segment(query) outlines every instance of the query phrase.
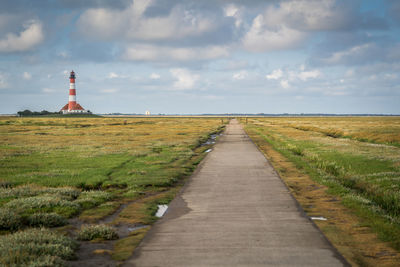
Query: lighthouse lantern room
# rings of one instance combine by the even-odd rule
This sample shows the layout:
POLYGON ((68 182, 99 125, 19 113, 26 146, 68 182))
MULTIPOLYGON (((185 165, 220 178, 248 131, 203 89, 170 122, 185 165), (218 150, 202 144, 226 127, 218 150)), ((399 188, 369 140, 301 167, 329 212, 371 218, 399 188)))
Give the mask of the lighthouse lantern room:
POLYGON ((70 81, 69 98, 68 104, 65 105, 60 111, 64 114, 75 114, 90 113, 90 112, 84 109, 81 105, 76 102, 76 97, 75 76, 75 72, 72 70, 69 77, 70 81))

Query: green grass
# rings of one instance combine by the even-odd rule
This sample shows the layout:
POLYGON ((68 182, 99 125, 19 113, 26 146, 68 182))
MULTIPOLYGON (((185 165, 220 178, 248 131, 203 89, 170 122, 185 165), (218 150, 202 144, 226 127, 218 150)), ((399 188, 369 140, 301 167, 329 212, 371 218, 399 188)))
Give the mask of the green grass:
POLYGON ((111 240, 118 239, 118 235, 116 231, 113 227, 106 225, 103 224, 99 225, 86 225, 82 226, 82 227, 78 233, 78 237, 76 237, 80 240, 88 241, 97 240, 111 240))
MULTIPOLYGON (((136 201, 137 205, 129 206, 129 212, 122 213, 127 223, 134 221, 150 224, 158 219, 154 216, 158 203, 168 203, 178 191, 174 189, 193 171, 204 155, 208 146, 198 147, 212 134, 221 131, 225 124, 218 118, 105 118, 77 116, 60 116, 59 118, 39 117, 24 118, 6 117, 0 118, 0 159, 1 163, 0 174, 0 234, 9 237, 17 230, 28 230, 32 227, 46 226, 51 227, 61 226, 66 223, 66 219, 76 216, 85 221, 94 223, 117 210, 120 205, 129 201, 136 201)), ((106 238, 93 233, 101 231, 94 226, 89 229, 82 229, 81 238, 87 240, 94 238, 106 238), (91 238, 83 237, 83 233, 91 238)), ((38 261, 58 263, 61 258, 44 258, 40 255, 34 256, 38 261)), ((24 261, 16 255, 15 261, 24 261)))
POLYGON ((112 214, 119 208, 120 204, 119 202, 115 202, 109 201, 111 202, 106 202, 96 207, 85 210, 80 214, 79 219, 80 219, 87 222, 91 222, 93 223, 106 216, 112 214))
MULTIPOLYGON (((252 119, 245 129, 251 134, 260 136, 275 149, 295 164, 297 168, 303 170, 315 181, 329 187, 329 193, 342 197, 344 205, 350 208, 365 221, 365 224, 377 232, 380 238, 385 241, 390 241, 395 249, 400 250, 400 151, 397 147, 384 147, 371 145, 366 141, 361 142, 339 138, 333 138, 329 135, 322 136, 308 131, 299 130, 292 126, 297 125, 294 118, 290 118, 290 128, 288 128, 285 119, 278 120, 268 119, 252 119)), ((347 129, 351 129, 351 125, 347 125, 347 129)))
POLYGON ((116 242, 114 246, 114 250, 112 254, 112 258, 117 261, 123 261, 128 259, 132 254, 134 250, 139 244, 141 240, 142 240, 149 229, 149 227, 145 228, 139 229, 138 230, 131 232, 129 236, 125 238, 121 239, 116 242))
POLYGON ((40 229, 31 229, 4 236, 0 236, 0 265, 5 266, 65 266, 65 260, 70 260, 75 258, 74 250, 77 248, 77 243, 71 239, 62 235, 53 232, 47 229, 42 228, 40 229))

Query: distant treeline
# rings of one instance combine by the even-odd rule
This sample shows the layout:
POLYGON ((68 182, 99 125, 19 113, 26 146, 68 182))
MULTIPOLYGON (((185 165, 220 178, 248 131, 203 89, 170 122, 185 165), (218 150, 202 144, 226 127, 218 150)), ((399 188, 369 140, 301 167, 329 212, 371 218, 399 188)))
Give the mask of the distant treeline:
POLYGON ((23 111, 19 111, 17 112, 18 116, 35 116, 52 115, 58 115, 62 113, 60 112, 51 112, 44 110, 39 112, 37 111, 25 110, 23 111))

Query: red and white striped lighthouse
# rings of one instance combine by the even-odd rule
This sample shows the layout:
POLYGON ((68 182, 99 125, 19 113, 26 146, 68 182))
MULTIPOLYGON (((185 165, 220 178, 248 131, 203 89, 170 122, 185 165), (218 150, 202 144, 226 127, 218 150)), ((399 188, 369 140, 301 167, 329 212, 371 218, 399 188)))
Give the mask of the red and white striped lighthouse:
POLYGON ((76 96, 75 79, 75 74, 73 70, 72 70, 69 77, 70 81, 69 98, 68 107, 68 111, 75 110, 76 104, 76 96))
POLYGON ((61 112, 64 114, 79 113, 89 113, 89 111, 86 111, 81 105, 76 102, 76 97, 75 76, 75 72, 72 70, 70 74, 69 81, 70 79, 69 95, 69 99, 68 104, 65 105, 61 110, 61 112))

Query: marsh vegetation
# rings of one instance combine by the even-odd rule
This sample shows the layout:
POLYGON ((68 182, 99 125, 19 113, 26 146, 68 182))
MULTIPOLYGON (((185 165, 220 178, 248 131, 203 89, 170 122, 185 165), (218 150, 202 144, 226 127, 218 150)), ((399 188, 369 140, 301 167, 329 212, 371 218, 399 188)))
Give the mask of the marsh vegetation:
POLYGON ((313 118, 249 118, 245 130, 270 160, 309 216, 323 216, 329 220, 316 222, 341 253, 352 263, 358 265, 384 265, 393 266, 400 263, 400 117, 336 117, 327 118, 315 117, 313 118))
MULTIPOLYGON (((184 178, 188 177, 205 155, 204 151, 210 148, 211 144, 201 146, 210 136, 222 130, 224 126, 220 118, 22 118, 2 117, 0 121, 0 226, 2 253, 8 254, 7 258, 2 255, 3 265, 62 265, 67 260, 74 259, 77 246, 76 240, 111 240, 119 237, 116 227, 123 226, 150 225, 158 219, 155 215, 159 204, 167 204, 179 190, 184 178), (42 238, 46 238, 49 248, 42 247, 42 238), (57 249, 59 245, 65 247, 65 251, 57 249), (102 225, 101 220, 107 220, 107 225, 102 225)), ((111 246, 111 253, 118 260, 126 259, 148 229, 140 229, 122 237, 111 246)))

